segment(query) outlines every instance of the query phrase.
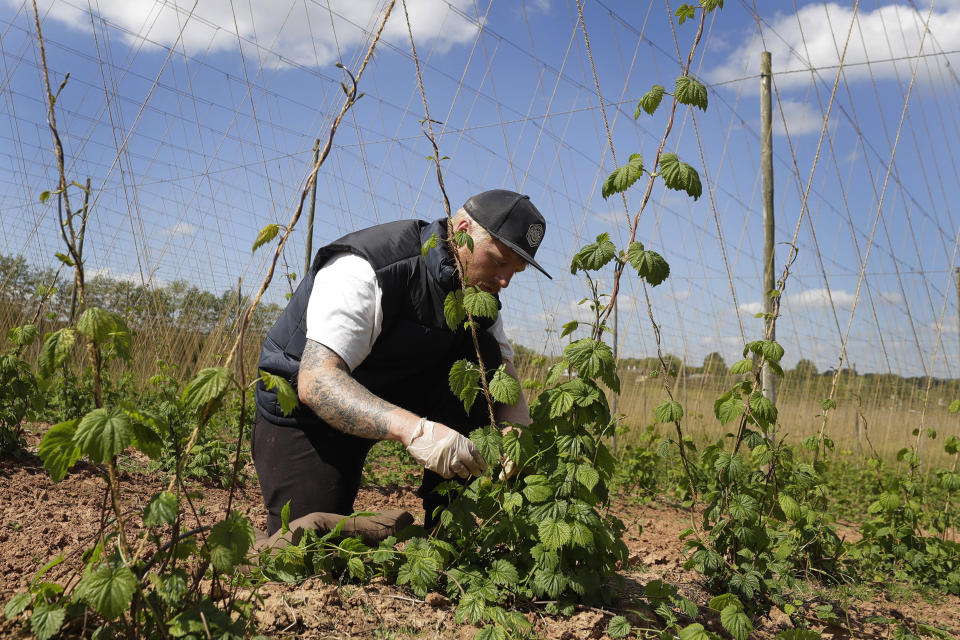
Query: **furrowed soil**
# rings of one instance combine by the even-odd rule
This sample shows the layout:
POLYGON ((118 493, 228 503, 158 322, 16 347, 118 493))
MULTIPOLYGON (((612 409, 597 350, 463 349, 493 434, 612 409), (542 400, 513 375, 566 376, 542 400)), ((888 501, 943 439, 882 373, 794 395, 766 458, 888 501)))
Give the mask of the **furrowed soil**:
MULTIPOLYGON (((105 494, 104 469, 79 462, 59 484, 51 481, 34 453, 15 459, 0 459, 0 602, 5 603, 13 594, 26 588, 38 569, 62 553, 66 560, 47 574, 46 579, 56 581, 82 566, 80 555, 97 537, 105 494)), ((472 639, 478 628, 454 623, 454 606, 442 595, 433 593, 422 599, 401 588, 377 582, 365 585, 331 584, 316 576, 296 585, 273 583, 262 589, 262 603, 255 612, 259 634, 277 638, 472 639)), ((614 614, 624 615, 636 626, 649 627, 638 615, 645 612, 630 596, 641 593, 646 582, 661 578, 702 607, 697 621, 724 636, 717 613, 706 608, 709 597, 698 574, 683 569, 682 545, 678 534, 690 525, 690 514, 662 501, 639 503, 623 497, 617 499, 612 510, 628 525, 625 539, 631 554, 621 572, 627 588, 617 592, 612 605, 603 609, 579 608, 572 617, 551 616, 536 608, 527 612, 535 637, 555 639, 606 638, 607 623, 614 614)), ((840 600, 837 592, 810 584, 804 596, 803 617, 807 626, 822 632, 824 638, 892 638, 901 625, 916 635, 918 622, 937 627, 960 638, 960 598, 910 589, 908 585, 883 590, 860 588, 840 600), (818 618, 814 607, 832 603, 837 619, 829 623, 818 618)), ((406 509, 422 522, 423 512, 413 484, 377 484, 378 477, 409 479, 411 473, 395 474, 389 457, 378 458, 356 503, 357 510, 406 509)), ((164 476, 124 470, 120 477, 126 514, 137 515, 154 493, 166 488, 164 476)), ((212 524, 224 516, 229 492, 219 486, 192 484, 188 488, 202 493, 189 504, 190 523, 212 524)), ((233 508, 248 515, 256 527, 265 528, 266 517, 252 467, 233 498, 233 508)), ((772 638, 781 630, 793 628, 789 617, 777 609, 754 621, 754 638, 772 638)), ((0 616, 0 638, 28 638, 22 619, 10 622, 0 616)), ((30 450, 35 453, 38 437, 30 436, 30 450)), ((73 632, 63 637, 78 637, 85 634, 73 632)))

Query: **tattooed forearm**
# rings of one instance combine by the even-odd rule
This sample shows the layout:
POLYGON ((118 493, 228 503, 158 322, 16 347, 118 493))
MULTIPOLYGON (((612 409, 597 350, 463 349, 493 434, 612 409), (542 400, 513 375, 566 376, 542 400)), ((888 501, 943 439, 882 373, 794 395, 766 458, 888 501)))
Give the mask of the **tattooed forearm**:
POLYGON ((372 393, 352 377, 346 364, 337 354, 323 345, 308 339, 301 358, 298 380, 298 392, 300 400, 308 406, 322 419, 336 429, 355 436, 380 440, 391 436, 391 423, 398 418, 398 413, 407 413, 398 407, 383 400, 372 393))

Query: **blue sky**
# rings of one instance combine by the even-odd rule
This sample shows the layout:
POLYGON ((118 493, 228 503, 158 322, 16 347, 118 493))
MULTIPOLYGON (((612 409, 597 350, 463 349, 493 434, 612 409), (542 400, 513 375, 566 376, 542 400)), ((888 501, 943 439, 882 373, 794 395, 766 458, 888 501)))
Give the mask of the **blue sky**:
MULTIPOLYGON (((658 184, 640 220, 637 238, 669 260, 673 277, 648 293, 667 350, 699 365, 707 352, 720 351, 730 363, 761 328, 754 314, 760 301, 759 53, 771 50, 779 102, 774 105, 778 273, 796 232, 799 253, 788 283, 778 333, 788 366, 805 356, 823 369, 837 364, 844 335, 850 361, 858 370, 958 376, 957 300, 953 287, 958 221, 951 209, 960 182, 955 149, 959 142, 960 2, 861 2, 855 18, 851 3, 730 1, 709 19, 691 71, 710 88, 707 113, 680 108, 667 148, 701 171, 705 194, 695 202, 658 184), (844 62, 819 155, 814 158, 844 47, 844 62), (807 183, 807 217, 799 217, 807 183)), ((96 194, 88 253, 91 270, 140 281, 190 280, 215 291, 259 285, 267 252, 251 253, 253 239, 264 224, 289 220, 311 157, 314 137, 324 137, 342 98, 337 60, 356 70, 384 2, 325 2, 308 0, 164 2, 45 0, 39 3, 53 82, 72 75, 56 106, 72 178, 92 180, 96 194)), ((432 118, 436 120, 447 188, 454 208, 477 191, 500 186, 529 193, 548 219, 548 232, 538 257, 555 279, 525 272, 504 294, 505 320, 512 337, 529 346, 555 352, 561 343, 547 329, 584 314, 576 304, 587 293, 583 282, 569 275, 569 259, 580 245, 605 231, 623 247, 629 230, 621 200, 601 198, 600 186, 613 164, 575 1, 416 0, 408 4, 432 118)), ((442 216, 442 202, 418 120, 424 116, 401 5, 397 5, 360 87, 367 94, 346 117, 319 180, 315 246, 356 228, 392 219, 442 216)), ((0 0, 0 249, 52 266, 57 245, 55 211, 37 195, 55 183, 30 6, 17 0, 0 0)), ((671 88, 680 68, 674 34, 685 58, 697 24, 671 21, 665 2, 584 1, 584 18, 618 162, 637 152, 652 159, 666 122, 666 109, 633 120, 636 101, 655 83, 671 88)), ((632 276, 621 299, 621 353, 645 357, 655 349, 643 294, 632 276)), ((284 271, 303 272, 304 227, 286 251, 284 271)), ((645 181, 639 181, 626 198, 631 216, 638 210, 645 181)), ((287 285, 277 278, 267 297, 280 303, 287 285)))

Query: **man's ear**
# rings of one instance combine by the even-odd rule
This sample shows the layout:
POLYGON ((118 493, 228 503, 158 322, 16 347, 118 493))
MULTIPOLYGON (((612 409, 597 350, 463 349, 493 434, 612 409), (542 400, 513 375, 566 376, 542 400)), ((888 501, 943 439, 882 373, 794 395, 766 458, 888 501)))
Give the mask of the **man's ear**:
POLYGON ((463 217, 454 225, 454 231, 465 231, 469 232, 471 224, 471 220, 469 218, 463 217))

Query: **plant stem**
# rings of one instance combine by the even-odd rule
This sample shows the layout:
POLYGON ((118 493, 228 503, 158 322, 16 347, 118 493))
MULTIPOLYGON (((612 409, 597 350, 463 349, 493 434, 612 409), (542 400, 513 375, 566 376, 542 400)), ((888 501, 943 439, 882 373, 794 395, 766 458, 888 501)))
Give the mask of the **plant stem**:
MULTIPOLYGON (((426 126, 425 134, 429 141, 434 151, 432 158, 434 162, 438 183, 443 199, 444 207, 447 220, 449 237, 443 239, 447 244, 455 262, 460 282, 462 295, 466 296, 466 274, 460 258, 458 248, 453 239, 454 235, 450 203, 446 191, 440 163, 440 152, 433 131, 426 95, 406 4, 406 0, 401 0, 404 11, 420 91, 425 112, 424 122, 426 126)), ((494 402, 490 393, 486 377, 487 373, 479 345, 477 326, 469 309, 464 307, 471 333, 472 340, 480 369, 480 384, 487 405, 491 427, 496 428, 496 419, 494 409, 494 402)))

